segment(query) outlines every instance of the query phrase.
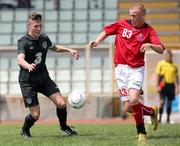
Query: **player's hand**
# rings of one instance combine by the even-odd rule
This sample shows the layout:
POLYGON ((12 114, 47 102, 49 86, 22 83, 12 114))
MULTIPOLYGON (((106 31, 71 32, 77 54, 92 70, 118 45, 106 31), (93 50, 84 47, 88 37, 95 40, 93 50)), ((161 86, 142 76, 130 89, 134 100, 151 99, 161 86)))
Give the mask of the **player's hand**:
POLYGON ((100 44, 94 40, 93 40, 89 42, 89 47, 92 48, 96 47, 100 44))
POLYGON ((79 59, 80 56, 78 51, 73 49, 71 49, 70 53, 72 54, 75 59, 79 59))
POLYGON ((161 88, 162 87, 158 86, 157 85, 156 90, 159 94, 161 90, 161 88))
POLYGON ((140 52, 144 52, 150 49, 151 49, 151 44, 150 43, 146 43, 142 45, 140 49, 140 52))
POLYGON ((29 72, 31 72, 35 70, 36 68, 36 64, 32 63, 27 66, 29 67, 27 67, 29 72))

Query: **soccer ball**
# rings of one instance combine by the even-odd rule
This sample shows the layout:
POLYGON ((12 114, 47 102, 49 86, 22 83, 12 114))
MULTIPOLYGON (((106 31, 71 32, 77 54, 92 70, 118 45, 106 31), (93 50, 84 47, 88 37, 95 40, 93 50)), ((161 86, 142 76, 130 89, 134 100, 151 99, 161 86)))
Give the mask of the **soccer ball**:
POLYGON ((79 109, 83 107, 87 100, 85 95, 82 91, 76 90, 75 90, 71 92, 68 97, 68 101, 70 105, 74 108, 79 109))

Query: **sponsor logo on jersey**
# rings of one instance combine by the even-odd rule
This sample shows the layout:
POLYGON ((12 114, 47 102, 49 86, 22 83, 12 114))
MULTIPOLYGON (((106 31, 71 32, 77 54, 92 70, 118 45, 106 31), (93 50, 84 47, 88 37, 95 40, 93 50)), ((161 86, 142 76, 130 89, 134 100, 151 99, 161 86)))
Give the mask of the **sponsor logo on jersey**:
POLYGON ((141 33, 136 37, 138 41, 143 41, 144 37, 142 33, 141 33))
POLYGON ((35 48, 32 46, 30 46, 29 49, 31 49, 31 50, 35 48))
POLYGON ((47 42, 44 41, 42 44, 42 46, 45 50, 47 47, 47 42))

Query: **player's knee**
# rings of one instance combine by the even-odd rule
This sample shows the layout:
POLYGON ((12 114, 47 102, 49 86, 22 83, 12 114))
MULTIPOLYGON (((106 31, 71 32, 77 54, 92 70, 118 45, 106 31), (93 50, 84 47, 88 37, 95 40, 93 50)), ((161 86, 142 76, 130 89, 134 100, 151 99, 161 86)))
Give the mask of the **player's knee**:
POLYGON ((57 105, 58 108, 65 108, 66 106, 66 104, 64 100, 62 100, 58 102, 57 105))
POLYGON ((38 112, 35 112, 31 113, 32 117, 36 120, 38 120, 40 116, 40 113, 38 112))

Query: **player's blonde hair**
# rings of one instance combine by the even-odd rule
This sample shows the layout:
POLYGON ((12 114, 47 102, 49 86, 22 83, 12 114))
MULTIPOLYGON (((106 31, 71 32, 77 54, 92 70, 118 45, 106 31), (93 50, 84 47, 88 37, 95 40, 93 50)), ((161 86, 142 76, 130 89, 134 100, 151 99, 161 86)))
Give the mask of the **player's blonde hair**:
POLYGON ((141 11, 139 12, 142 12, 145 16, 146 14, 146 9, 143 4, 144 3, 137 2, 133 4, 130 8, 131 9, 137 9, 141 11))

